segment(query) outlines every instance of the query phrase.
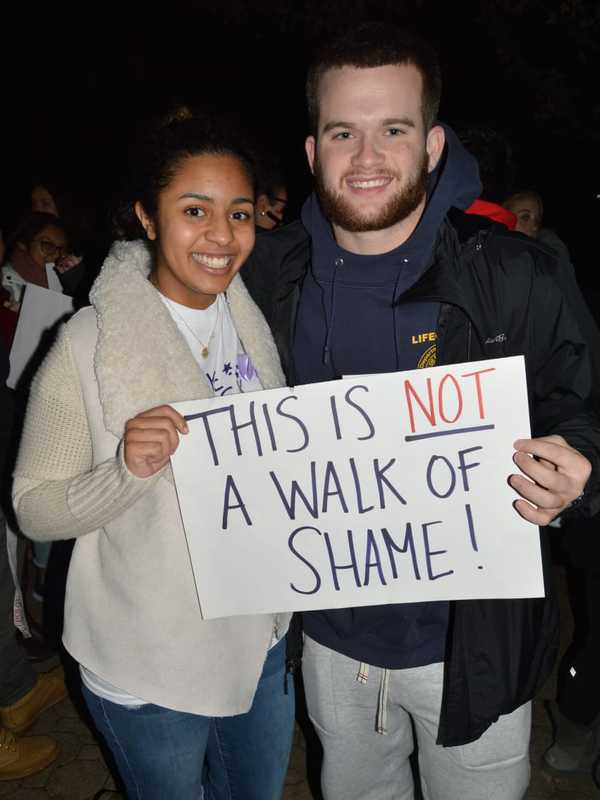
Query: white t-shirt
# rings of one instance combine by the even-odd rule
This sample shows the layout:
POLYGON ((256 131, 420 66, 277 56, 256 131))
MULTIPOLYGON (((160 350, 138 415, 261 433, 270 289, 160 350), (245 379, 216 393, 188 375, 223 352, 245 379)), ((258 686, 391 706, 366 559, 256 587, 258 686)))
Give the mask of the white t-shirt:
POLYGON ((189 308, 160 295, 206 378, 216 395, 220 396, 263 389, 249 357, 245 352, 236 331, 225 296, 219 293, 216 300, 209 308, 202 310, 189 308), (209 350, 207 355, 202 355, 205 347, 209 350))
MULTIPOLYGON (((220 293, 209 308, 203 310, 193 309, 175 302, 161 294, 161 299, 168 310, 202 371, 217 396, 255 391, 262 389, 258 376, 238 337, 225 296, 220 293)), ((114 686, 81 664, 80 671, 83 683, 89 691, 111 702, 129 707, 137 707, 148 702, 114 686)), ((277 643, 275 632, 271 646, 277 643)))

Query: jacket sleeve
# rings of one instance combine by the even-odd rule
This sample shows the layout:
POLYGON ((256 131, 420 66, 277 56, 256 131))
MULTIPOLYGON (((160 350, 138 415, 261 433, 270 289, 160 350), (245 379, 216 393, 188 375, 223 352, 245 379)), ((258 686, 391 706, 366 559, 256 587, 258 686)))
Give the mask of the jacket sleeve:
POLYGON ((67 326, 63 326, 55 343, 39 370, 33 382, 14 476, 13 499, 16 516, 23 533, 35 540, 54 540, 76 537, 100 528, 128 508, 157 481, 160 473, 146 479, 138 479, 129 472, 123 460, 120 447, 115 456, 93 467, 92 444, 77 370, 71 354, 67 326))
POLYGON ((80 286, 84 281, 86 274, 86 266, 84 261, 81 262, 65 272, 57 272, 58 278, 63 290, 64 294, 70 296, 74 297, 79 294, 80 286))
POLYGON ((260 309, 268 323, 272 326, 273 307, 278 281, 278 270, 280 266, 277 257, 272 253, 271 241, 268 235, 259 233, 256 238, 255 245, 251 254, 242 267, 241 276, 245 285, 254 301, 260 309))
POLYGON ((251 296, 261 310, 271 330, 279 352, 281 363, 289 385, 296 383, 294 371, 292 352, 292 341, 300 289, 309 265, 310 255, 310 242, 308 234, 299 220, 279 229, 257 235, 255 247, 251 255, 242 268, 241 276, 251 296))
POLYGON ((554 276, 546 272, 539 272, 534 281, 530 307, 533 311, 531 330, 534 359, 532 413, 534 437, 558 433, 572 446, 588 458, 592 465, 592 474, 585 489, 585 501, 579 509, 587 517, 600 511, 600 419, 594 397, 594 385, 589 346, 579 324, 577 309, 554 276))

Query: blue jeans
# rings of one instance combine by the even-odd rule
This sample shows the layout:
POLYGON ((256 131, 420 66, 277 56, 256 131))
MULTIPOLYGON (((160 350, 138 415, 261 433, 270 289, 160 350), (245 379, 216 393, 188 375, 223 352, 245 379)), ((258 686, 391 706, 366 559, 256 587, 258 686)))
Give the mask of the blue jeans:
POLYGON ((294 688, 290 679, 288 693, 284 693, 285 659, 285 640, 269 651, 251 708, 246 714, 217 718, 175 711, 151 704, 132 709, 104 700, 83 687, 85 700, 96 725, 113 754, 130 800, 164 800, 171 797, 181 800, 279 800, 282 794, 292 742, 294 715, 294 688))
POLYGON ((52 542, 40 542, 32 541, 33 558, 33 562, 36 567, 44 569, 48 567, 52 546, 52 542))

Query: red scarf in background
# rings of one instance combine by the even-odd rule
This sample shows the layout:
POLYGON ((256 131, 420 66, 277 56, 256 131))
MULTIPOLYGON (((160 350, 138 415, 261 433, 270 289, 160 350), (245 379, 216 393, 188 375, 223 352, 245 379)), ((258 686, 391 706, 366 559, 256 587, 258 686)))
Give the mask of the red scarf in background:
POLYGON ((477 199, 469 208, 465 209, 465 213, 478 215, 486 217, 494 221, 505 225, 510 230, 514 230, 518 219, 514 213, 497 204, 481 199, 477 199))

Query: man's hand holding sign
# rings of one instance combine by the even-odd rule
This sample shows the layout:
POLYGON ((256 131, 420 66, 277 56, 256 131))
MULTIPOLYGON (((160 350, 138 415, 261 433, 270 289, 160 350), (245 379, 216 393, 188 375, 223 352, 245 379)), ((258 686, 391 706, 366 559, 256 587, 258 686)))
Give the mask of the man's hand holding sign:
POLYGON ((559 434, 534 439, 518 440, 514 444, 516 451, 513 460, 527 478, 520 475, 511 475, 510 484, 524 499, 515 501, 515 508, 526 520, 541 526, 546 525, 565 510, 582 495, 591 473, 591 465, 587 458, 569 445, 559 434))

